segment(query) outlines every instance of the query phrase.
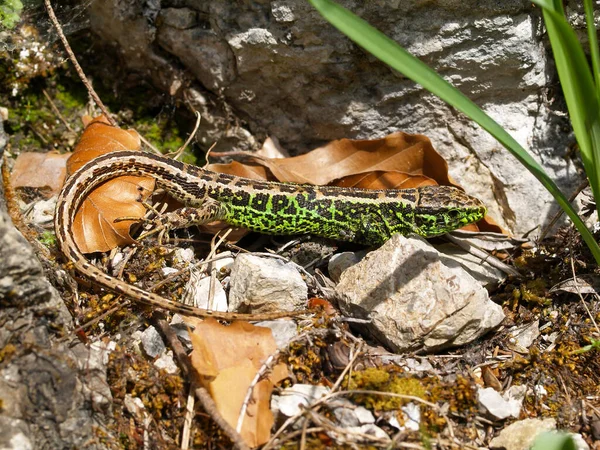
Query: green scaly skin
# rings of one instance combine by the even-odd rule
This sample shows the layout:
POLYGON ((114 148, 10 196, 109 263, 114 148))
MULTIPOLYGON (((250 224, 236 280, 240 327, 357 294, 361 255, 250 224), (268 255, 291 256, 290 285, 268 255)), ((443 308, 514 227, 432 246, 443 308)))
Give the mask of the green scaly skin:
MULTIPOLYGON (((446 186, 429 186, 412 189, 394 190, 372 190, 258 181, 202 171, 196 167, 170 161, 171 165, 176 165, 180 173, 192 178, 199 190, 191 194, 188 187, 184 193, 161 180, 155 172, 152 176, 157 177, 165 189, 181 201, 199 208, 184 208, 158 219, 160 225, 169 229, 186 227, 219 219, 232 225, 267 234, 286 235, 310 234, 369 245, 380 245, 397 233, 406 235, 414 233, 424 237, 437 236, 480 220, 486 214, 486 208, 479 200, 454 187, 446 186)), ((153 159, 164 159, 150 154, 153 159)))
POLYGON ((224 219, 227 223, 262 233, 286 235, 310 234, 369 245, 380 245, 397 233, 405 235, 414 233, 424 237, 437 236, 477 221, 485 215, 487 209, 477 200, 468 196, 456 188, 435 186, 404 190, 374 191, 355 190, 352 195, 348 195, 351 190, 331 187, 297 186, 298 192, 291 194, 265 194, 255 193, 232 202, 228 192, 217 191, 213 198, 221 203, 226 212, 224 219))

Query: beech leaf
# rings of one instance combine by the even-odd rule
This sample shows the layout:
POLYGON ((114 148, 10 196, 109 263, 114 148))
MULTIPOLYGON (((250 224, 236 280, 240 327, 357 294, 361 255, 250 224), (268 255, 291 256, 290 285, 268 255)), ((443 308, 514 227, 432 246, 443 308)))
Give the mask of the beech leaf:
MULTIPOLYGON (((76 214, 73 226, 73 236, 80 250, 85 253, 108 251, 116 247, 131 244, 135 240, 128 234, 133 221, 113 222, 118 218, 127 216, 141 218, 147 211, 140 201, 146 200, 153 191, 155 183, 154 179, 146 177, 122 176, 108 181, 90 193, 76 214)), ((141 145, 139 135, 133 130, 124 130, 111 126, 104 116, 93 119, 84 118, 85 128, 76 147, 67 164, 69 174, 74 172, 84 164, 101 155, 120 150, 138 150, 141 145)))
POLYGON ((24 187, 39 188, 43 190, 48 198, 58 193, 64 182, 66 175, 66 162, 71 154, 59 154, 55 152, 41 153, 28 152, 19 154, 16 160, 11 175, 11 183, 14 188, 24 187))
MULTIPOLYGON (((211 394, 219 411, 226 421, 233 427, 237 426, 238 417, 249 387, 265 360, 276 351, 276 343, 269 328, 255 326, 246 322, 235 322, 226 327, 213 319, 207 319, 201 322, 193 321, 196 329, 190 335, 194 349, 191 355, 192 364, 199 374, 203 385, 211 394)), ((283 364, 277 364, 267 377, 257 383, 247 409, 240 434, 246 443, 253 448, 268 441, 274 420, 270 407, 270 398, 274 385, 288 376, 287 367, 283 364)))

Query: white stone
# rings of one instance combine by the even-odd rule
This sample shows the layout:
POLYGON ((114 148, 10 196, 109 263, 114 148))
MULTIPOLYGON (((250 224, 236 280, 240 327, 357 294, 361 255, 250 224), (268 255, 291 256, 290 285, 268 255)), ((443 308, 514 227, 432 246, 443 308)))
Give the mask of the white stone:
POLYGON ((539 319, 528 324, 512 327, 509 331, 510 343, 525 351, 530 347, 540 334, 539 327, 539 319))
POLYGON ((328 387, 316 385, 311 385, 297 384, 283 390, 279 396, 273 396, 280 413, 288 417, 294 416, 298 414, 313 403, 329 393, 330 389, 328 387))
POLYGON ((249 254, 243 254, 237 257, 231 273, 229 298, 231 311, 269 312, 276 311, 288 311, 305 307, 308 289, 300 274, 293 263, 287 263, 278 259, 265 258, 249 254))
POLYGON ((379 249, 370 253, 361 261, 344 272, 336 289, 341 310, 349 316, 366 319, 370 318, 371 322, 365 325, 372 334, 394 351, 398 352, 413 351, 432 351, 446 347, 463 345, 479 337, 500 324, 504 317, 501 307, 490 300, 487 291, 457 263, 441 254, 421 238, 395 235, 379 249))
POLYGON ((219 259, 215 260, 213 263, 215 268, 219 273, 223 273, 230 272, 232 268, 235 261, 230 251, 226 251, 218 254, 219 259))
POLYGON ((146 409, 141 399, 137 397, 134 397, 130 394, 126 394, 124 398, 124 405, 129 413, 133 416, 139 418, 142 412, 146 409))
POLYGON ((194 250, 191 248, 177 248, 175 251, 174 260, 177 262, 185 262, 189 263, 193 261, 194 257, 194 250))
POLYGON ((165 371, 170 374, 174 374, 178 372, 179 369, 173 358, 173 355, 171 351, 168 351, 164 353, 154 362, 154 366, 165 371))
POLYGON ((185 304, 190 304, 198 308, 209 309, 215 311, 227 311, 227 296, 219 280, 215 278, 212 282, 210 276, 206 276, 200 271, 196 269, 190 269, 190 278, 183 296, 185 304), (210 296, 211 282, 214 289, 212 300, 210 296))
POLYGON ((34 223, 42 225, 53 221, 57 198, 56 196, 55 196, 47 200, 40 200, 34 203, 31 212, 27 215, 34 223))
POLYGON ((510 417, 519 418, 522 405, 527 388, 524 384, 520 386, 512 386, 502 395, 492 388, 478 388, 478 402, 485 410, 495 418, 501 420, 510 417))

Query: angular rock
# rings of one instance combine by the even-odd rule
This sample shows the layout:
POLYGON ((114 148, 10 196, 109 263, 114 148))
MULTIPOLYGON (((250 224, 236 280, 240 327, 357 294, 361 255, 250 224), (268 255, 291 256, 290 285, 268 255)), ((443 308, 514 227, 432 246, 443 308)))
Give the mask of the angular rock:
POLYGON ((160 335, 154 326, 150 326, 141 333, 141 340, 144 350, 148 356, 153 358, 159 356, 165 351, 166 347, 160 335))
POLYGON ((481 407, 496 419, 502 420, 510 417, 519 418, 522 405, 527 388, 524 384, 519 386, 513 386, 507 390, 504 394, 501 394, 491 387, 487 388, 478 388, 478 402, 481 407))
POLYGON ((230 282, 229 305, 230 310, 243 312, 247 311, 258 312, 268 312, 281 310, 286 311, 303 308, 307 298, 308 289, 294 264, 271 258, 265 258, 249 254, 241 254, 236 260, 232 269, 230 282))
POLYGON ((556 429, 556 420, 552 418, 547 419, 526 419, 515 422, 500 431, 499 435, 490 441, 490 448, 502 450, 528 450, 531 446, 538 435, 546 431, 550 431, 556 429))
POLYGON ((477 280, 485 287, 489 289, 495 288, 502 281, 506 279, 507 275, 502 271, 488 264, 482 263, 481 259, 463 250, 457 246, 451 243, 439 245, 435 246, 439 251, 458 262, 462 266, 477 280))
POLYGON ((487 291, 457 263, 441 254, 421 238, 396 235, 379 249, 370 253, 360 262, 344 272, 336 289, 342 311, 350 316, 365 319, 370 318, 371 322, 365 326, 369 332, 395 352, 414 351, 429 352, 443 348, 463 345, 476 339, 500 324, 504 317, 501 307, 490 300, 487 291))

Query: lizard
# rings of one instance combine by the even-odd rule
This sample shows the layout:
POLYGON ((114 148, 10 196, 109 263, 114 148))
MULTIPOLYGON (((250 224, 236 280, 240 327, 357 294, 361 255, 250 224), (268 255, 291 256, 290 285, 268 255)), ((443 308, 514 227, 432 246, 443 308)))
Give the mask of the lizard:
POLYGON ((213 172, 161 156, 133 151, 117 151, 100 156, 89 162, 69 177, 58 197, 55 215, 55 230, 59 248, 74 268, 89 279, 109 290, 123 295, 143 304, 187 315, 225 320, 266 320, 297 315, 305 311, 250 314, 204 310, 172 301, 104 273, 87 260, 76 244, 71 227, 77 211, 89 193, 100 184, 117 177, 127 175, 152 177, 172 196, 187 206, 161 220, 161 224, 170 229, 222 220, 231 225, 263 233, 279 235, 311 234, 343 241, 350 241, 371 246, 381 245, 394 234, 415 234, 425 237, 437 236, 477 221, 485 215, 486 209, 482 202, 457 188, 449 186, 426 186, 408 189, 375 190, 261 181, 213 172))

